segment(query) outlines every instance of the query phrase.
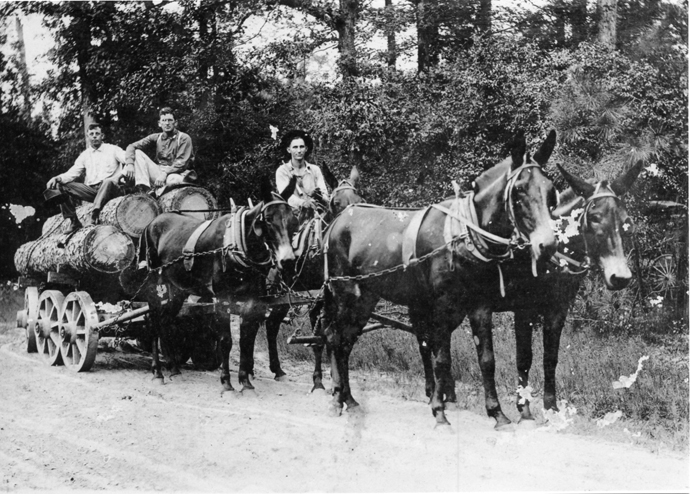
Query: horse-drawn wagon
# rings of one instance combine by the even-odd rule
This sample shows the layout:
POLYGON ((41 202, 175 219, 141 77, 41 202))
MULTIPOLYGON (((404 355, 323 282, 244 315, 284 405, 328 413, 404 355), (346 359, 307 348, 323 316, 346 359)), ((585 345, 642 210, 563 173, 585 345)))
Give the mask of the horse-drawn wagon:
MULTIPOLYGON (((136 289, 128 285, 128 276, 135 262, 137 241, 143 230, 156 216, 165 211, 179 211, 199 219, 207 219, 217 216, 218 209, 214 197, 202 187, 190 186, 172 189, 157 200, 147 194, 131 194, 111 200, 104 208, 95 225, 91 215, 93 205, 86 203, 76 209, 84 228, 72 234, 65 233, 69 222, 59 215, 48 218, 44 224, 40 238, 22 245, 15 254, 15 263, 20 275, 18 284, 24 291, 24 306, 17 314, 17 326, 25 330, 27 352, 39 352, 50 365, 64 365, 76 371, 88 371, 94 363, 100 337, 125 337, 145 341, 150 337, 145 316, 148 312, 148 304, 137 298, 136 289)), ((190 301, 181 313, 180 324, 184 325, 186 316, 196 316, 209 311, 209 304, 198 304, 190 301)))

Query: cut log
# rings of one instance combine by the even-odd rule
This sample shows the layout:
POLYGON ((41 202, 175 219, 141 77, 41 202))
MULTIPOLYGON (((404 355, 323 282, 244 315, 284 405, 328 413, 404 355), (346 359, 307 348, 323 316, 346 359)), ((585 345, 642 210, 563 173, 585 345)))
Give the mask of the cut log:
MULTIPOLYGON (((66 232, 70 225, 70 221, 64 218, 61 213, 48 218, 45 222, 42 228, 42 236, 51 235, 57 233, 62 233, 66 232)), ((84 203, 77 207, 76 210, 77 215, 82 225, 89 226, 93 224, 91 217, 91 214, 93 210, 93 203, 84 203)))
POLYGON ((99 220, 101 224, 111 225, 121 230, 125 233, 137 239, 146 227, 155 217, 161 213, 161 208, 155 199, 146 194, 131 194, 124 196, 118 197, 109 201, 103 208, 100 214, 99 220))
POLYGON ((187 186, 174 189, 166 193, 159 198, 159 202, 164 212, 170 212, 179 211, 183 214, 191 216, 201 220, 213 219, 219 216, 219 212, 215 211, 218 207, 215 199, 209 191, 200 187, 192 186, 187 186))
POLYGON ((78 275, 95 272, 106 273, 117 273, 133 262, 136 255, 134 244, 129 236, 110 225, 93 225, 82 228, 71 235, 56 233, 42 237, 37 240, 22 245, 15 254, 15 267, 21 275, 36 275, 43 276, 52 271, 78 275))

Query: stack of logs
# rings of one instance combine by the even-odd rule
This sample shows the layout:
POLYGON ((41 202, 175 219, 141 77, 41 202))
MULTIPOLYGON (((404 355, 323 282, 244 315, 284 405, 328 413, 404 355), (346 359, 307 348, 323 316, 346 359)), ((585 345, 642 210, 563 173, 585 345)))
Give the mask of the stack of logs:
POLYGON ((116 198, 108 202, 100 212, 98 224, 94 225, 92 219, 93 204, 86 203, 76 209, 83 227, 72 234, 65 234, 71 223, 59 214, 47 219, 43 226, 42 235, 39 239, 22 245, 15 254, 15 266, 21 276, 44 278, 51 272, 64 274, 77 280, 84 275, 97 273, 112 274, 119 273, 133 262, 136 256, 135 244, 148 224, 161 212, 178 211, 202 220, 217 217, 216 211, 217 204, 213 196, 203 188, 189 186, 174 189, 161 196, 158 201, 147 194, 132 194, 116 198))

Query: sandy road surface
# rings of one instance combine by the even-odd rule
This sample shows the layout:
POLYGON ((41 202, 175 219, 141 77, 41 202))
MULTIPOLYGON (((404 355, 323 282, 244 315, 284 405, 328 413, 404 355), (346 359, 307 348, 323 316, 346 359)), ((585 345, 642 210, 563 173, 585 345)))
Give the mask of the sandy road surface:
POLYGON ((494 433, 491 420, 466 411, 449 410, 452 431, 433 430, 433 419, 426 403, 399 400, 368 390, 364 384, 354 389, 362 409, 336 418, 327 415, 327 395, 310 395, 310 369, 290 368, 291 381, 273 382, 266 367, 257 367, 256 391, 249 394, 221 393, 217 373, 183 370, 183 377, 161 387, 150 381, 144 356, 119 352, 100 354, 91 373, 76 374, 63 367, 49 367, 36 355, 23 353, 23 334, 17 329, 0 336, 0 489, 172 490, 225 492, 266 491, 577 491, 588 490, 689 491, 687 459, 572 435, 536 430, 494 433))

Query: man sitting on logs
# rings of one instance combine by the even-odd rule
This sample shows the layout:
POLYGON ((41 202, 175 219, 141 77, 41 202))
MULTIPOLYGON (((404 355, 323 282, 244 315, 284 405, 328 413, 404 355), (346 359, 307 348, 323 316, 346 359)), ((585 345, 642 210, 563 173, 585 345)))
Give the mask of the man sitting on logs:
POLYGON ((169 107, 164 107, 159 112, 159 126, 163 132, 152 134, 127 146, 126 151, 124 174, 130 182, 134 179, 135 189, 139 192, 149 193, 154 186, 159 196, 166 186, 195 180, 196 176, 194 171, 190 169, 194 156, 192 141, 189 135, 179 131, 176 127, 176 122, 174 111, 169 107), (155 146, 155 161, 151 160, 143 151, 143 149, 152 148, 155 146))
POLYGON ((71 221, 67 233, 72 233, 82 227, 77 215, 75 200, 83 200, 94 203, 92 217, 94 224, 98 223, 98 217, 102 208, 110 200, 123 194, 118 184, 122 174, 122 166, 125 162, 125 152, 119 146, 103 143, 104 136, 100 124, 94 122, 88 126, 87 135, 91 145, 80 154, 71 168, 66 172, 51 178, 46 185, 48 189, 59 189, 68 196, 67 200, 60 205, 63 216, 71 221))

